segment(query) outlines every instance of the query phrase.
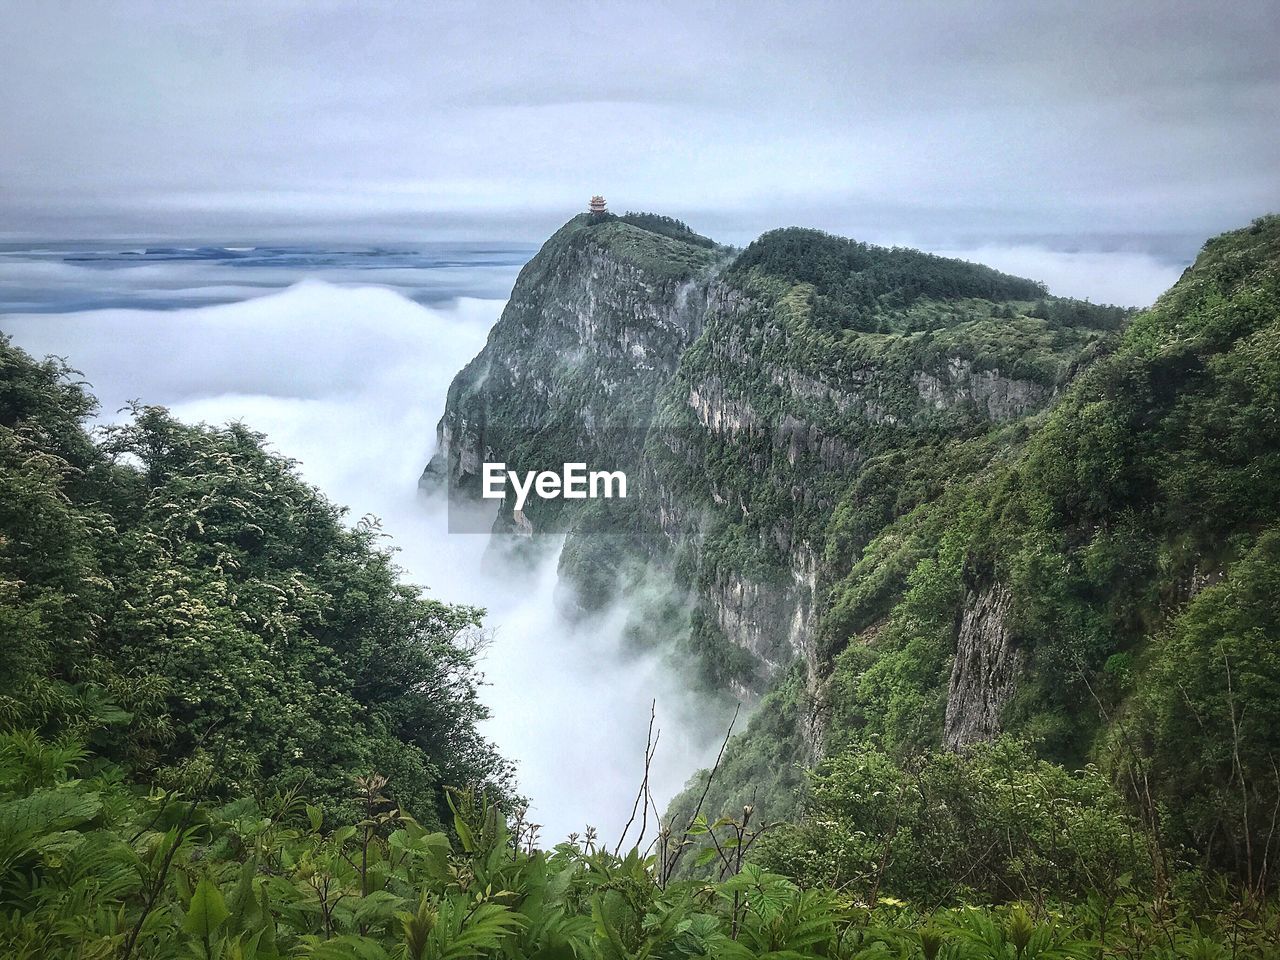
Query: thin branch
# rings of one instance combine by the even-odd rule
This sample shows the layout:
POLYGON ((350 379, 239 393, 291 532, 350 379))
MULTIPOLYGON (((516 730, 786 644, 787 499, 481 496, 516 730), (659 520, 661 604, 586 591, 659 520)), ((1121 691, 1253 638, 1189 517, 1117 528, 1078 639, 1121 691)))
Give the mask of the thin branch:
POLYGON ((661 878, 664 888, 672 875, 689 841, 690 833, 705 803, 713 782, 721 764, 740 711, 741 703, 736 706, 715 762, 707 777, 702 794, 683 832, 679 843, 664 863, 661 878))
POLYGON ((647 827, 649 787, 651 764, 657 748, 657 739, 654 735, 654 727, 656 716, 656 698, 651 703, 651 710, 646 738, 644 757, 643 775, 630 816, 620 836, 614 851, 614 857, 619 855, 628 834, 634 823, 642 803, 644 804, 641 829, 634 845, 638 847, 643 840, 647 827))

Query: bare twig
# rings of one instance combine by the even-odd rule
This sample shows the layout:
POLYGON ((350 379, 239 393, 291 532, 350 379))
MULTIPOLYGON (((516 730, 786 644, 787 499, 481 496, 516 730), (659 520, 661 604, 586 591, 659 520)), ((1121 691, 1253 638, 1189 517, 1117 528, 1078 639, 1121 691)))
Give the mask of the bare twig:
POLYGON ((646 833, 650 800, 649 782, 652 761, 656 752, 660 729, 656 737, 654 730, 656 715, 656 699, 651 702, 651 710, 646 739, 642 780, 630 816, 620 836, 613 854, 618 857, 643 803, 641 830, 633 846, 639 847, 646 833))
POLYGON ((735 709, 713 767, 708 773, 702 794, 674 850, 668 851, 664 849, 660 880, 660 884, 664 889, 674 872, 683 853, 689 842, 690 833, 700 814, 721 764, 740 711, 740 702, 735 709))

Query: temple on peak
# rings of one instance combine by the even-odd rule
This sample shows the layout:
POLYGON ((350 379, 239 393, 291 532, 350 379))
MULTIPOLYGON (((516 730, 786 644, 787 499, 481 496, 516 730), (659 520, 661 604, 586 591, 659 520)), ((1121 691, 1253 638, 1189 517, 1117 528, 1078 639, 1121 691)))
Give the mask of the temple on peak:
POLYGON ((601 195, 595 195, 591 197, 589 204, 589 211, 593 214, 602 214, 606 212, 606 203, 605 198, 601 195))

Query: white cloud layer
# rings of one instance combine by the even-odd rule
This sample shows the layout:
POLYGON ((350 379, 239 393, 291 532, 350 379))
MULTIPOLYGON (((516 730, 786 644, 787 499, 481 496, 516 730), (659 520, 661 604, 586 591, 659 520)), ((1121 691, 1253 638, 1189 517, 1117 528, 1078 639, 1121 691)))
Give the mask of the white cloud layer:
POLYGON ((711 749, 701 723, 691 722, 685 692, 654 658, 624 654, 618 612, 575 633, 555 610, 555 551, 532 572, 495 571, 481 562, 486 537, 447 534, 444 511, 416 497, 416 480, 431 452, 434 429, 452 375, 478 351, 503 302, 462 298, 453 307, 424 307, 388 289, 309 282, 241 303, 164 311, 110 310, 5 317, 2 328, 29 352, 69 356, 93 384, 107 419, 130 398, 168 405, 183 420, 219 423, 238 418, 268 435, 273 448, 300 461, 302 474, 357 517, 370 512, 382 518, 411 580, 428 586, 439 599, 485 606, 495 635, 484 665, 489 684, 483 695, 495 714, 486 729, 506 755, 518 760, 521 788, 534 799, 534 818, 544 824, 544 839, 555 840, 590 823, 614 838, 626 820, 641 776, 650 702, 656 698, 663 732, 653 783, 660 805, 673 795, 711 749))
POLYGON ((987 265, 1011 274, 1045 282, 1051 294, 1125 306, 1148 306, 1177 280, 1183 267, 1145 253, 1129 251, 1098 252, 1094 251, 1064 252, 1031 245, 985 245, 976 248, 935 250, 939 255, 959 258, 987 265))

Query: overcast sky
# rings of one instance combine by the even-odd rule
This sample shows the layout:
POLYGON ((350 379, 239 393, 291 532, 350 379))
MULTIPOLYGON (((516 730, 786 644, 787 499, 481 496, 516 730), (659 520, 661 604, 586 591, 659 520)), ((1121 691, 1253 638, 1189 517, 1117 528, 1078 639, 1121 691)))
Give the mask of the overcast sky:
POLYGON ((618 208, 651 209, 679 216, 720 239, 741 243, 770 226, 801 223, 881 242, 912 242, 936 248, 1035 242, 1062 249, 1129 249, 1186 257, 1205 236, 1280 207, 1280 18, 1274 1, 1045 3, 678 2, 356 3, 291 0, 192 2, 6 0, 0 53, 0 238, 162 236, 220 239, 469 237, 537 240, 600 191, 618 208))

